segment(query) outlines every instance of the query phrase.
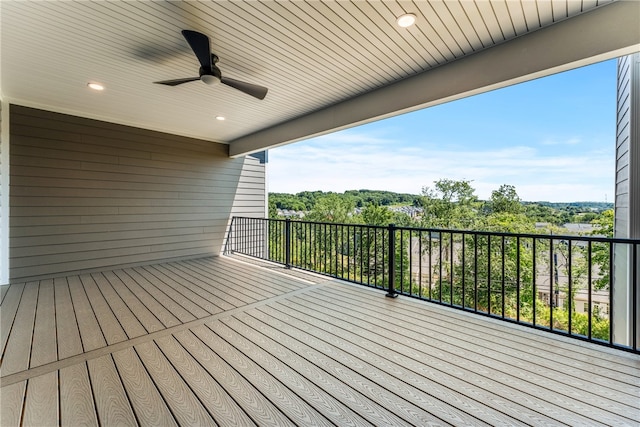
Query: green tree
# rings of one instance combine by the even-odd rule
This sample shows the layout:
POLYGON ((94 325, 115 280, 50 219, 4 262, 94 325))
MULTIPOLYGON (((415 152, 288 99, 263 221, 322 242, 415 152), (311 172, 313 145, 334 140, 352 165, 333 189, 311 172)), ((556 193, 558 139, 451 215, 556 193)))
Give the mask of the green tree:
MULTIPOLYGON (((602 290, 608 288, 610 280, 610 243, 605 243, 597 242, 592 245, 592 261, 600 273, 594 281, 594 286, 596 290, 602 290)), ((594 225, 594 230, 589 234, 596 236, 602 236, 612 238, 614 235, 614 210, 610 209, 604 211, 595 219, 590 223, 594 225)))
POLYGON ((273 219, 277 218, 277 207, 275 201, 270 198, 269 197, 268 204, 268 210, 269 218, 273 219))
POLYGON ((367 225, 373 225, 386 226, 393 222, 394 214, 387 207, 374 204, 370 202, 361 212, 361 218, 363 223, 367 225))
POLYGON ((471 181, 461 180, 442 179, 435 182, 433 188, 427 187, 423 188, 422 206, 424 210, 421 225, 427 228, 447 228, 470 229, 476 225, 478 217, 478 200, 475 194, 475 190, 471 185, 471 181))
POLYGON ((350 197, 346 197, 333 193, 318 197, 313 208, 306 218, 311 221, 338 223, 345 223, 352 222, 353 213, 355 209, 355 201, 350 197))
POLYGON ((501 213, 520 214, 523 210, 521 200, 516 191, 515 187, 511 185, 502 184, 499 189, 492 191, 490 204, 492 213, 501 213))

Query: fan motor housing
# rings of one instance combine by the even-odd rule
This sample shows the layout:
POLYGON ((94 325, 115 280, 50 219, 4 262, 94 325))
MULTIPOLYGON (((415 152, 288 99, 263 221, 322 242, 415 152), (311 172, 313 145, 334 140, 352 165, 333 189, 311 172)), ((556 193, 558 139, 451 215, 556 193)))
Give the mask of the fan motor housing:
POLYGON ((200 67, 199 71, 200 79, 205 83, 209 85, 214 85, 220 83, 221 79, 221 73, 218 67, 213 66, 210 68, 200 67))

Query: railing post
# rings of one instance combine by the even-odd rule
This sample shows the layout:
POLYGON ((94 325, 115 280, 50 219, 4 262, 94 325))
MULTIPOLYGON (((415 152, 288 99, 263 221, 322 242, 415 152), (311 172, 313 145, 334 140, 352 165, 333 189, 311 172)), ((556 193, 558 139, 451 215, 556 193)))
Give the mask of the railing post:
POLYGON ((394 224, 389 224, 388 229, 388 240, 389 244, 388 261, 388 291, 386 296, 392 298, 396 298, 398 295, 395 290, 395 230, 396 228, 394 224))
POLYGON ((225 247, 224 254, 227 255, 233 254, 233 240, 232 242, 233 236, 233 230, 235 222, 236 217, 234 216, 231 221, 229 225, 229 229, 227 235, 227 239, 225 243, 225 247))
POLYGON ((285 265, 287 269, 291 269, 291 222, 290 218, 286 218, 285 223, 285 265))

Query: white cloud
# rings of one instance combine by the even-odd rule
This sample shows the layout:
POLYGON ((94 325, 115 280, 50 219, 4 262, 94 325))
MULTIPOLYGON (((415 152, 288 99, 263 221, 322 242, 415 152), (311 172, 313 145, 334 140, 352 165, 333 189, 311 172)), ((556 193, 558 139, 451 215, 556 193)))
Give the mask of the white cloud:
POLYGON ((341 192, 352 189, 364 189, 385 190, 418 194, 424 186, 432 186, 434 181, 444 178, 472 180, 478 197, 485 199, 502 184, 514 184, 522 200, 573 201, 603 201, 606 193, 609 200, 613 199, 613 178, 614 172, 613 151, 586 152, 575 147, 570 154, 562 153, 552 154, 542 153, 532 147, 519 146, 484 150, 480 147, 465 149, 453 147, 438 147, 426 142, 420 145, 407 146, 398 141, 374 134, 350 131, 335 134, 271 150, 269 158, 269 191, 293 193, 308 190, 317 190, 341 192))

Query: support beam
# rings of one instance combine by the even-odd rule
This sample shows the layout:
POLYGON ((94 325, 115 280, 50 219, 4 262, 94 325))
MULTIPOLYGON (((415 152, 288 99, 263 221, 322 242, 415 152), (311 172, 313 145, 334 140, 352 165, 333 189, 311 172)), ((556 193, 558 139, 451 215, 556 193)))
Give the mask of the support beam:
POLYGON ((640 1, 619 1, 601 7, 594 10, 482 51, 337 104, 238 139, 231 141, 229 153, 231 157, 241 156, 320 135, 492 90, 635 52, 640 50, 640 1))

